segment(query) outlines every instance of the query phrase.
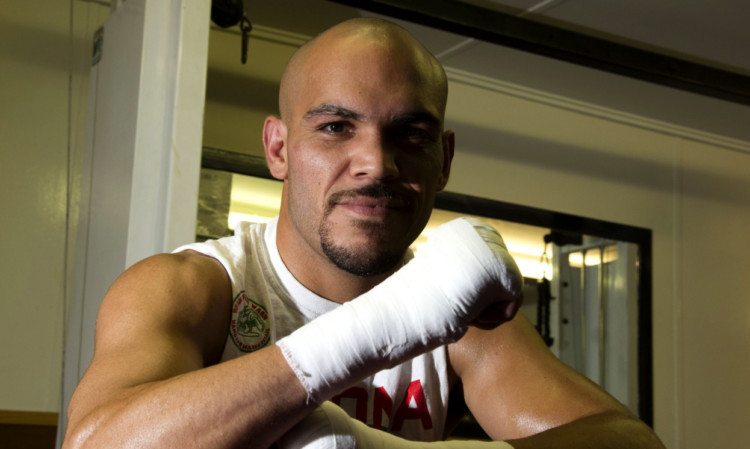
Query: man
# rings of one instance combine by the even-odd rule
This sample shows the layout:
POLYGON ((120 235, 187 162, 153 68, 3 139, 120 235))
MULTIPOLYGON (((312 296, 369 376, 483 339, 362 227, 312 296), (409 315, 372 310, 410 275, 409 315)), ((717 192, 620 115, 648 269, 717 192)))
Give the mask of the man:
MULTIPOLYGON (((280 216, 269 225, 241 226, 232 238, 187 247, 185 251, 151 257, 126 271, 108 291, 98 315, 95 357, 71 401, 65 447, 268 447, 278 441, 283 447, 407 447, 410 439, 439 440, 446 428, 449 391, 460 389, 470 410, 493 440, 507 440, 516 449, 536 447, 662 447, 651 431, 608 395, 555 359, 526 320, 517 315, 521 278, 499 235, 479 223, 462 219, 441 227, 412 261, 407 249, 429 219, 435 195, 448 181, 454 146, 454 133, 442 129, 448 86, 441 65, 406 31, 382 20, 358 19, 335 26, 301 48, 290 61, 281 81, 280 116, 266 119, 263 140, 271 174, 284 181, 280 216), (351 414, 399 437, 358 424, 329 400, 350 408, 351 414)), ((507 443, 489 442, 488 447, 507 448, 507 443)))

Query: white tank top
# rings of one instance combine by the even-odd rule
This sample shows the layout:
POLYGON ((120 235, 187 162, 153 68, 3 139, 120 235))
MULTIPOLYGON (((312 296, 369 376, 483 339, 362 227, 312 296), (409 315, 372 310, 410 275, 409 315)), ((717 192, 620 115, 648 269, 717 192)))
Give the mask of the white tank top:
MULTIPOLYGON (((175 252, 190 249, 213 257, 223 265, 231 280, 233 293, 232 314, 229 333, 222 357, 223 362, 272 344, 308 322, 340 305, 317 295, 297 281, 282 261, 276 245, 276 219, 266 224, 239 223, 234 236, 180 247, 175 252)), ((447 411, 449 388, 447 369, 447 348, 440 347, 393 368, 379 372, 353 385, 331 400, 343 408, 353 417, 373 427, 385 430, 409 440, 432 441, 442 440, 447 411)))

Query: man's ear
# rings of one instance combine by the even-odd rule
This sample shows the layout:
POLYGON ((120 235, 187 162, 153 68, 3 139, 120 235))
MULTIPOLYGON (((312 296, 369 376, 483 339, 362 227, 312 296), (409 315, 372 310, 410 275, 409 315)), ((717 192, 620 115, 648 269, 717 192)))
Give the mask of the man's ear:
POLYGON ((282 180, 286 179, 288 174, 287 155, 287 129, 282 120, 276 117, 270 116, 264 121, 263 136, 263 141, 267 163, 272 176, 277 179, 282 180))
POLYGON ((443 161, 442 170, 438 181, 437 188, 438 191, 442 191, 446 186, 449 178, 453 156, 454 156, 455 142, 455 133, 451 130, 447 130, 443 133, 442 140, 442 149, 443 161))

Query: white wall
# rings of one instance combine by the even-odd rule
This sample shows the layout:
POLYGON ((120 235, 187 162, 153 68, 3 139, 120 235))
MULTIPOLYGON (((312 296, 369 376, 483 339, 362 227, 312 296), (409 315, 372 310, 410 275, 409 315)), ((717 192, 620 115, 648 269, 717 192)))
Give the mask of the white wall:
POLYGON ((675 295, 679 302, 675 319, 678 325, 677 372, 683 382, 681 391, 676 392, 685 411, 682 431, 687 447, 748 447, 750 443, 750 429, 747 425, 750 408, 750 305, 747 282, 749 270, 747 257, 750 253, 750 155, 724 151, 685 142, 680 148, 678 171, 678 195, 674 209, 677 223, 674 237, 677 248, 674 255, 675 275, 675 295))
POLYGON ((60 395, 65 297, 69 273, 66 268, 66 237, 69 231, 68 212, 75 210, 75 205, 69 209, 68 196, 75 188, 74 179, 69 180, 69 166, 77 164, 76 149, 81 147, 83 128, 87 70, 91 47, 90 38, 109 8, 75 1, 37 0, 13 0, 4 2, 0 10, 0 189, 0 244, 3 256, 0 260, 0 337, 4 343, 0 349, 0 410, 58 412, 60 395))
POLYGON ((67 99, 68 78, 67 61, 56 54, 67 51, 68 25, 55 19, 58 15, 68 15, 68 5, 62 4, 51 10, 51 16, 38 16, 35 2, 13 2, 12 8, 1 8, 0 42, 2 83, 1 88, 1 125, 0 200, 0 245, 4 254, 0 261, 0 283, 3 287, 0 317, 0 329, 3 341, 16 343, 1 345, 0 358, 3 362, 0 374, 0 409, 54 410, 58 401, 57 394, 61 362, 61 348, 65 244, 67 165, 67 99), (27 39, 43 43, 46 48, 40 53, 33 52, 25 43, 27 39), (36 357, 28 357, 32 351, 37 353, 36 357))

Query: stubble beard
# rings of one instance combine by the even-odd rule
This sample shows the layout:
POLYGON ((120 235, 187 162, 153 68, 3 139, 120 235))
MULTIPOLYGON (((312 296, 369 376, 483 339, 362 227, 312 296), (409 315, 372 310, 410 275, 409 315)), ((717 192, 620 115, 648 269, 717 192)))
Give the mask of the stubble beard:
MULTIPOLYGON (((328 218, 333 211, 335 201, 331 200, 323 216, 319 230, 319 234, 322 251, 331 262, 338 268, 356 276, 365 277, 380 275, 392 270, 400 264, 408 247, 408 242, 404 245, 394 247, 382 244, 389 232, 387 223, 362 220, 353 221, 353 225, 369 237, 368 242, 359 246, 346 246, 335 243, 332 233, 332 225, 328 218)), ((394 194, 387 189, 376 185, 357 190, 356 194, 377 197, 382 197, 394 194)), ((345 192, 339 196, 346 196, 355 192, 345 192)))
MULTIPOLYGON (((320 228, 321 247, 327 258, 337 267, 351 274, 362 277, 374 276, 386 273, 396 267, 402 259, 406 249, 395 251, 387 251, 378 247, 378 243, 374 243, 365 247, 342 246, 335 243, 330 232, 330 226, 326 225, 320 228)), ((383 232, 385 225, 360 221, 355 223, 358 228, 368 233, 379 234, 383 232)))

